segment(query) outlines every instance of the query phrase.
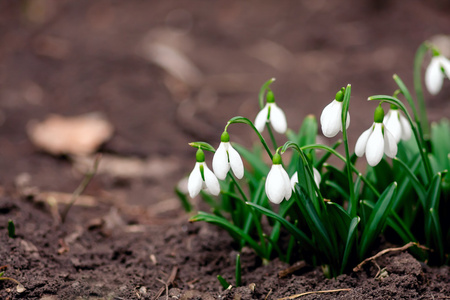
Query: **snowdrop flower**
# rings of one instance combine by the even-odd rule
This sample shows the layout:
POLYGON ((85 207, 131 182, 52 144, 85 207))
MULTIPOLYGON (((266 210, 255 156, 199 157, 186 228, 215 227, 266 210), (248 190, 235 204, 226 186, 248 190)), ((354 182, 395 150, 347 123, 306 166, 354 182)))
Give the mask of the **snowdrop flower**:
MULTIPOLYGON (((343 101, 345 92, 345 88, 343 88, 336 94, 336 98, 329 104, 324 108, 321 115, 320 120, 322 131, 325 136, 329 138, 333 137, 340 131, 342 131, 342 122, 341 118, 343 105, 343 101)), ((350 116, 347 111, 346 128, 348 128, 350 124, 350 116)))
POLYGON ((390 132, 383 124, 384 112, 380 104, 375 111, 373 125, 367 130, 363 132, 356 142, 355 150, 355 154, 360 157, 366 154, 366 158, 370 166, 376 166, 381 160, 384 153, 389 157, 393 158, 397 153, 397 144, 394 137, 390 132))
POLYGON ((273 92, 268 90, 267 95, 267 102, 265 106, 257 115, 254 124, 259 132, 263 132, 266 122, 270 122, 275 131, 281 134, 285 133, 287 129, 287 123, 285 115, 282 109, 277 106, 275 102, 273 92))
POLYGON ((385 126, 388 130, 394 137, 397 144, 401 139, 406 141, 410 139, 412 132, 411 126, 407 119, 401 114, 397 106, 392 105, 388 113, 384 118, 383 122, 385 126))
MULTIPOLYGON (((314 180, 317 186, 320 186, 321 178, 321 176, 319 172, 316 168, 313 167, 314 180)), ((293 176, 291 178, 290 183, 291 181, 291 186, 292 190, 295 190, 295 186, 298 182, 298 172, 295 172, 293 176)))
POLYGON ((273 157, 273 164, 269 173, 266 180, 265 186, 265 190, 269 200, 273 203, 278 204, 284 199, 289 200, 292 194, 291 185, 289 177, 287 173, 282 166, 282 162, 280 154, 276 153, 273 157))
POLYGON ((240 156, 236 150, 232 146, 229 141, 230 139, 229 135, 225 130, 221 137, 221 142, 219 146, 214 155, 212 163, 214 172, 217 177, 223 181, 226 177, 228 172, 231 168, 235 176, 239 179, 243 178, 244 172, 244 168, 242 160, 240 156))
POLYGON ((201 189, 204 188, 214 195, 218 195, 220 192, 220 186, 218 180, 214 174, 207 166, 205 162, 205 156, 202 150, 198 149, 196 156, 197 161, 189 177, 188 182, 188 189, 189 193, 192 198, 198 195, 201 189))
POLYGON ((440 54, 437 50, 433 49, 433 56, 430 63, 427 68, 425 74, 425 84, 430 94, 435 95, 441 90, 445 76, 450 79, 450 60, 440 54))

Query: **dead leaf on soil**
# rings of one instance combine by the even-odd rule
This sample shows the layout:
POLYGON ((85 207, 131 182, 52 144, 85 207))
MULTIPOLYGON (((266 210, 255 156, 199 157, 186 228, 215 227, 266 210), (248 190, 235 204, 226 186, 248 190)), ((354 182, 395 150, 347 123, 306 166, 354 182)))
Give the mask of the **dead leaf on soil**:
POLYGON ((87 155, 96 151, 101 144, 110 139, 113 133, 113 127, 111 123, 106 120, 104 116, 98 113, 91 113, 74 117, 66 117, 58 115, 51 115, 45 120, 41 122, 34 120, 30 121, 27 125, 27 133, 33 144, 39 148, 53 155, 69 154, 74 155, 87 155))
MULTIPOLYGON (((125 157, 121 157, 113 155, 104 154, 102 157, 102 163, 98 168, 97 173, 109 175, 113 177, 125 179, 146 178, 158 180, 162 180, 173 173, 178 170, 178 163, 172 158, 155 157, 148 159, 144 159, 125 157)), ((73 157, 75 168, 82 172, 92 165, 94 157, 78 157, 73 157)))

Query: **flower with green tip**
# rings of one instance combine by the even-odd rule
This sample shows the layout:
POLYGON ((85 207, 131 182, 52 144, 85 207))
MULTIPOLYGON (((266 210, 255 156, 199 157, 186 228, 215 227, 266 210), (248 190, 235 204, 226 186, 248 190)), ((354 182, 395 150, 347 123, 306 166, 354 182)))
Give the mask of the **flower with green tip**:
MULTIPOLYGON (((321 177, 320 173, 317 169, 313 167, 313 170, 314 180, 317 186, 319 187, 321 182, 321 177)), ((292 191, 293 190, 295 190, 295 186, 298 182, 298 172, 295 172, 291 178, 290 180, 291 184, 292 191)))
POLYGON ((230 139, 229 135, 225 130, 221 137, 221 142, 219 146, 214 155, 212 163, 214 172, 217 177, 222 180, 225 179, 230 168, 238 179, 242 178, 244 174, 244 169, 243 162, 238 152, 234 149, 229 141, 230 139))
POLYGON ((362 157, 365 152, 367 161, 370 166, 376 166, 381 160, 384 154, 391 158, 395 157, 397 153, 397 144, 393 135, 383 124, 384 112, 381 106, 378 106, 374 115, 374 122, 372 126, 361 134, 356 143, 355 149, 355 153, 358 157, 362 157))
POLYGON ((405 141, 411 139, 412 131, 410 123, 408 121, 399 110, 397 106, 391 104, 391 108, 384 118, 383 122, 385 126, 388 130, 394 137, 397 144, 401 140, 405 141))
POLYGON ((283 134, 287 131, 287 124, 286 117, 282 109, 278 107, 274 100, 274 96, 272 91, 268 91, 266 97, 267 101, 265 106, 257 115, 254 124, 259 132, 263 132, 266 123, 270 123, 276 132, 283 134))
POLYGON ((450 60, 443 56, 435 49, 433 49, 432 58, 426 70, 425 75, 425 84, 430 94, 435 95, 441 90, 445 76, 450 79, 450 60))
MULTIPOLYGON (((321 128, 324 135, 329 138, 336 136, 337 132, 342 131, 342 123, 341 119, 345 89, 346 88, 342 88, 336 95, 335 99, 323 109, 322 113, 320 117, 321 128)), ((347 111, 346 128, 348 128, 350 124, 350 116, 347 111)))
POLYGON ((276 153, 273 157, 273 164, 269 173, 266 180, 265 186, 265 190, 268 198, 272 203, 279 204, 284 199, 289 200, 292 194, 290 179, 287 173, 282 166, 282 162, 280 154, 276 153))
POLYGON ((188 189, 189 193, 192 198, 198 195, 202 188, 205 189, 214 195, 218 195, 220 192, 220 185, 218 180, 215 174, 210 170, 206 164, 205 160, 205 156, 202 150, 198 148, 196 155, 196 163, 194 168, 190 174, 188 181, 188 189))

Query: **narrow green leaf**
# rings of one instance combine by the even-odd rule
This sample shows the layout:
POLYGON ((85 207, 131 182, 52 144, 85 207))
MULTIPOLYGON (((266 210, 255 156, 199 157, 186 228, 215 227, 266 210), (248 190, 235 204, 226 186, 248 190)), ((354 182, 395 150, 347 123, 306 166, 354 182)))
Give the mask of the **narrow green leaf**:
POLYGON ((276 220, 290 233, 298 240, 303 243, 307 244, 307 246, 312 246, 312 241, 308 238, 304 232, 297 228, 292 224, 284 218, 274 212, 259 205, 253 203, 249 203, 247 202, 246 204, 253 207, 268 217, 272 218, 276 220))
POLYGON ((229 288, 232 285, 228 283, 221 275, 217 275, 217 278, 219 282, 225 290, 229 288))
POLYGON ((433 122, 431 125, 431 132, 432 152, 436 158, 440 169, 437 171, 442 171, 445 169, 450 170, 450 162, 448 158, 450 151, 450 121, 447 119, 442 119, 439 123, 433 122))
POLYGON ((393 158, 393 163, 394 161, 398 163, 402 166, 405 171, 406 175, 409 180, 411 180, 413 188, 414 188, 422 204, 426 203, 425 202, 426 192, 424 187, 422 184, 415 175, 414 173, 417 168, 419 165, 420 161, 420 157, 417 157, 416 161, 411 165, 412 169, 401 160, 397 158, 393 158))
POLYGON ((361 245, 359 249, 359 258, 362 260, 365 256, 371 245, 376 238, 380 233, 384 226, 387 218, 391 212, 391 207, 394 202, 393 200, 395 195, 397 184, 398 183, 394 182, 384 191, 378 200, 372 212, 361 236, 361 245))
POLYGON ((427 239, 427 244, 431 247, 436 249, 438 258, 442 262, 443 260, 443 244, 442 229, 439 220, 439 207, 442 175, 439 173, 434 176, 427 192, 426 206, 425 211, 425 231, 427 239))
POLYGON ((238 287, 241 286, 241 265, 240 254, 237 254, 236 257, 235 275, 236 286, 238 287))
POLYGON ((354 248, 353 245, 355 241, 357 234, 357 226, 360 221, 360 217, 354 217, 351 221, 348 227, 348 229, 347 240, 346 240, 344 253, 342 257, 341 267, 340 274, 344 273, 346 267, 348 262, 348 259, 351 253, 354 248))
POLYGON ((348 231, 349 226, 352 219, 345 209, 342 208, 339 204, 332 202, 327 202, 326 206, 328 211, 329 221, 336 230, 341 240, 344 241, 347 239, 348 231))
POLYGON ((188 144, 195 148, 199 148, 203 150, 209 151, 215 153, 215 148, 208 143, 204 142, 192 142, 188 144))
POLYGON ((8 223, 8 236, 11 238, 15 238, 16 234, 15 236, 15 225, 13 221, 11 220, 9 220, 8 223))
POLYGON ((183 208, 184 208, 185 212, 189 213, 190 212, 192 211, 192 206, 186 194, 185 194, 178 189, 180 188, 175 188, 175 193, 178 197, 179 198, 183 208))
POLYGON ((267 258, 264 251, 257 242, 242 230, 236 226, 230 223, 228 220, 200 211, 197 215, 192 217, 189 221, 192 222, 204 221, 209 223, 214 224, 224 229, 228 232, 233 236, 239 238, 236 240, 244 239, 248 244, 256 253, 259 257, 267 258))

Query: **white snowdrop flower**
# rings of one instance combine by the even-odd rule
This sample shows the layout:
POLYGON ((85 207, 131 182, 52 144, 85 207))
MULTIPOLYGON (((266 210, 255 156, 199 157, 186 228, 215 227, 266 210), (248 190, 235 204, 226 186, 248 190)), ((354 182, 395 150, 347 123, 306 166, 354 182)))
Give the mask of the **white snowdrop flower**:
POLYGON ((221 142, 219 146, 214 155, 212 163, 214 172, 217 177, 223 181, 226 177, 228 172, 231 168, 235 176, 239 179, 243 178, 244 173, 244 169, 243 162, 239 154, 232 146, 229 141, 230 139, 229 134, 225 131, 221 137, 221 142))
POLYGON ((265 106, 257 115, 254 124, 259 132, 263 132, 266 123, 269 122, 277 133, 284 134, 287 129, 287 124, 286 117, 282 109, 277 106, 274 99, 273 92, 269 91, 267 93, 267 102, 265 106))
POLYGON ((269 200, 273 203, 278 204, 284 199, 289 200, 292 194, 291 184, 289 177, 287 173, 284 169, 281 163, 282 162, 281 157, 277 152, 273 157, 273 164, 269 173, 266 180, 265 186, 265 190, 269 200))
POLYGON ((441 90, 445 76, 450 79, 450 60, 443 56, 439 54, 440 53, 433 48, 433 56, 426 70, 425 75, 425 84, 430 94, 435 95, 441 90))
MULTIPOLYGON (((313 167, 314 180, 317 186, 319 187, 321 182, 321 177, 320 173, 317 169, 313 167)), ((293 176, 291 178, 291 187, 294 191, 295 190, 295 186, 298 182, 298 172, 295 172, 293 176)))
POLYGON ((385 126, 394 137, 397 144, 401 140, 409 140, 412 134, 411 126, 407 119, 403 115, 395 105, 392 105, 390 110, 384 118, 383 122, 385 126))
POLYGON ((205 189, 214 195, 218 195, 220 192, 220 185, 217 178, 213 172, 209 169, 205 162, 205 157, 203 152, 200 148, 195 156, 197 161, 194 168, 190 174, 188 181, 188 189, 189 193, 192 198, 198 195, 202 188, 205 189))
MULTIPOLYGON (((342 112, 345 89, 343 88, 336 94, 336 98, 329 104, 324 108, 320 117, 320 121, 323 135, 330 138, 335 136, 339 131, 342 131, 342 122, 341 118, 342 112)), ((350 124, 350 116, 347 111, 346 128, 348 128, 350 124)))
POLYGON ((391 158, 395 157, 397 153, 397 144, 394 137, 390 132, 383 124, 384 112, 380 105, 378 106, 374 115, 374 122, 372 126, 361 134, 356 143, 355 150, 355 154, 359 157, 363 156, 365 152, 367 161, 370 166, 376 166, 381 160, 384 154, 391 158))

